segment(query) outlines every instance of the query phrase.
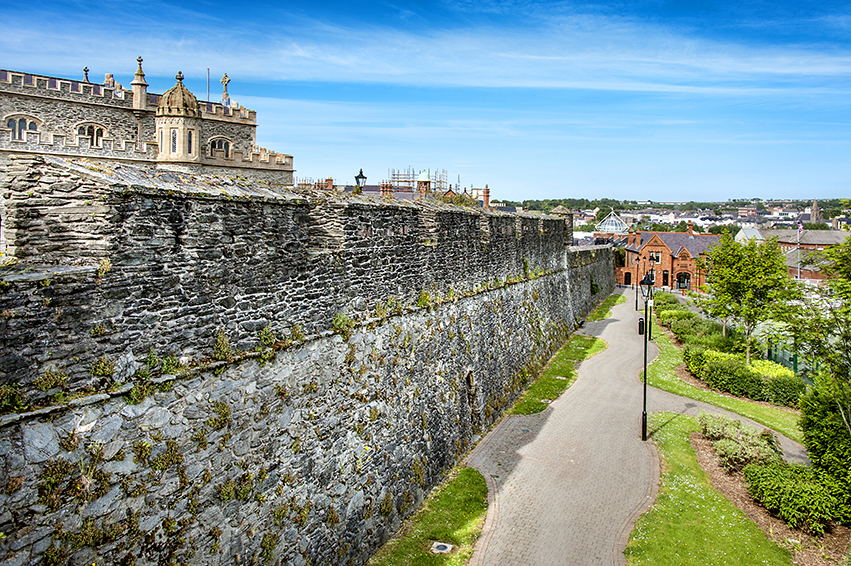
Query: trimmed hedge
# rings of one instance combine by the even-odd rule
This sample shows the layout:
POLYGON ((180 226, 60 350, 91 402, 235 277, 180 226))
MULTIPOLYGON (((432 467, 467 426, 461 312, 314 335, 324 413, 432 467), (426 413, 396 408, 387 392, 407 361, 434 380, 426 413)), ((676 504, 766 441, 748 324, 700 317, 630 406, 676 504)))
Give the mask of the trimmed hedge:
POLYGON ((796 407, 799 399, 806 389, 805 383, 791 371, 773 362, 761 360, 753 362, 749 367, 740 356, 707 349, 700 351, 692 348, 686 361, 690 371, 710 387, 717 390, 759 401, 764 401, 777 405, 796 407))
POLYGON ((743 472, 749 484, 748 489, 749 493, 772 513, 794 528, 803 528, 816 535, 822 535, 826 526, 836 518, 836 509, 838 501, 821 479, 821 473, 813 468, 779 462, 765 464, 752 463, 745 467, 743 472))
POLYGON ((682 352, 687 369, 695 376, 700 376, 702 370, 705 363, 705 353, 707 349, 704 345, 689 343, 684 345, 682 352))

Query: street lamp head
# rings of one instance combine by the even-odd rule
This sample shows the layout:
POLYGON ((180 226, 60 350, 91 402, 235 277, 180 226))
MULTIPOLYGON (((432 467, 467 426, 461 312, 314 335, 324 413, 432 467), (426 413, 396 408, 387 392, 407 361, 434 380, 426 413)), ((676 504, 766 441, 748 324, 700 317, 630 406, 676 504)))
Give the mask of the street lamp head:
POLYGON ((639 285, 643 297, 646 299, 648 296, 653 283, 652 278, 648 272, 640 282, 639 285))
POLYGON ((365 184, 367 177, 363 174, 363 170, 361 169, 360 169, 359 173, 356 177, 355 175, 356 185, 357 187, 362 188, 365 184))

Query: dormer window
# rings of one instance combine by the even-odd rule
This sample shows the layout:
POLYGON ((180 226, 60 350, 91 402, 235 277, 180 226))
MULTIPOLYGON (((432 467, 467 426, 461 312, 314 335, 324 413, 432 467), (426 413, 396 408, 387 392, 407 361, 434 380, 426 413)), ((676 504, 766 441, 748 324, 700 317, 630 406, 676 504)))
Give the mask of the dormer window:
POLYGON ((231 158, 230 147, 230 142, 225 139, 218 138, 210 141, 210 153, 211 157, 215 157, 217 151, 222 152, 224 158, 231 158))
POLYGON ((25 116, 12 116, 7 118, 6 125, 11 131, 11 139, 21 141, 25 140, 25 132, 30 131, 37 132, 39 124, 35 119, 25 116))
POLYGON ((90 147, 102 147, 102 142, 105 135, 105 128, 99 124, 91 123, 86 124, 82 124, 78 126, 77 131, 78 138, 88 138, 89 140, 90 147))

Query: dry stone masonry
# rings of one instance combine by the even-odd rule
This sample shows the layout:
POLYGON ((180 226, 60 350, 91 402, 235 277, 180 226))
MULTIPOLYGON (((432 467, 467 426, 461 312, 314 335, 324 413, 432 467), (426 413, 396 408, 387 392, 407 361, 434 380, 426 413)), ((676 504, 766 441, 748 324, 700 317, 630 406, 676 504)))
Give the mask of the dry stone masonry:
POLYGON ((213 175, 189 175, 138 166, 43 156, 13 156, 2 189, 9 259, 0 272, 0 381, 5 414, 0 416, 0 532, 0 565, 43 564, 363 564, 504 410, 595 304, 613 288, 613 261, 609 247, 571 248, 563 244, 573 236, 563 220, 545 216, 504 214, 437 204, 281 191, 259 182, 213 175))

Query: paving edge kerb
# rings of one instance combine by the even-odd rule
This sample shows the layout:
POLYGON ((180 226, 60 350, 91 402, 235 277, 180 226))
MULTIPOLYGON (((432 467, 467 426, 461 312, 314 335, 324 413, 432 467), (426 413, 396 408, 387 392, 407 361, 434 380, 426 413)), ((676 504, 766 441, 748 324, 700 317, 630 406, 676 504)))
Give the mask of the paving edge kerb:
POLYGON ((651 482, 647 493, 643 502, 638 505, 628 518, 617 534, 613 551, 613 564, 617 566, 625 566, 627 563, 625 551, 636 522, 644 513, 650 509, 655 502, 659 493, 661 477, 661 463, 656 444, 652 439, 645 444, 651 455, 651 463, 653 476, 656 480, 651 482))

